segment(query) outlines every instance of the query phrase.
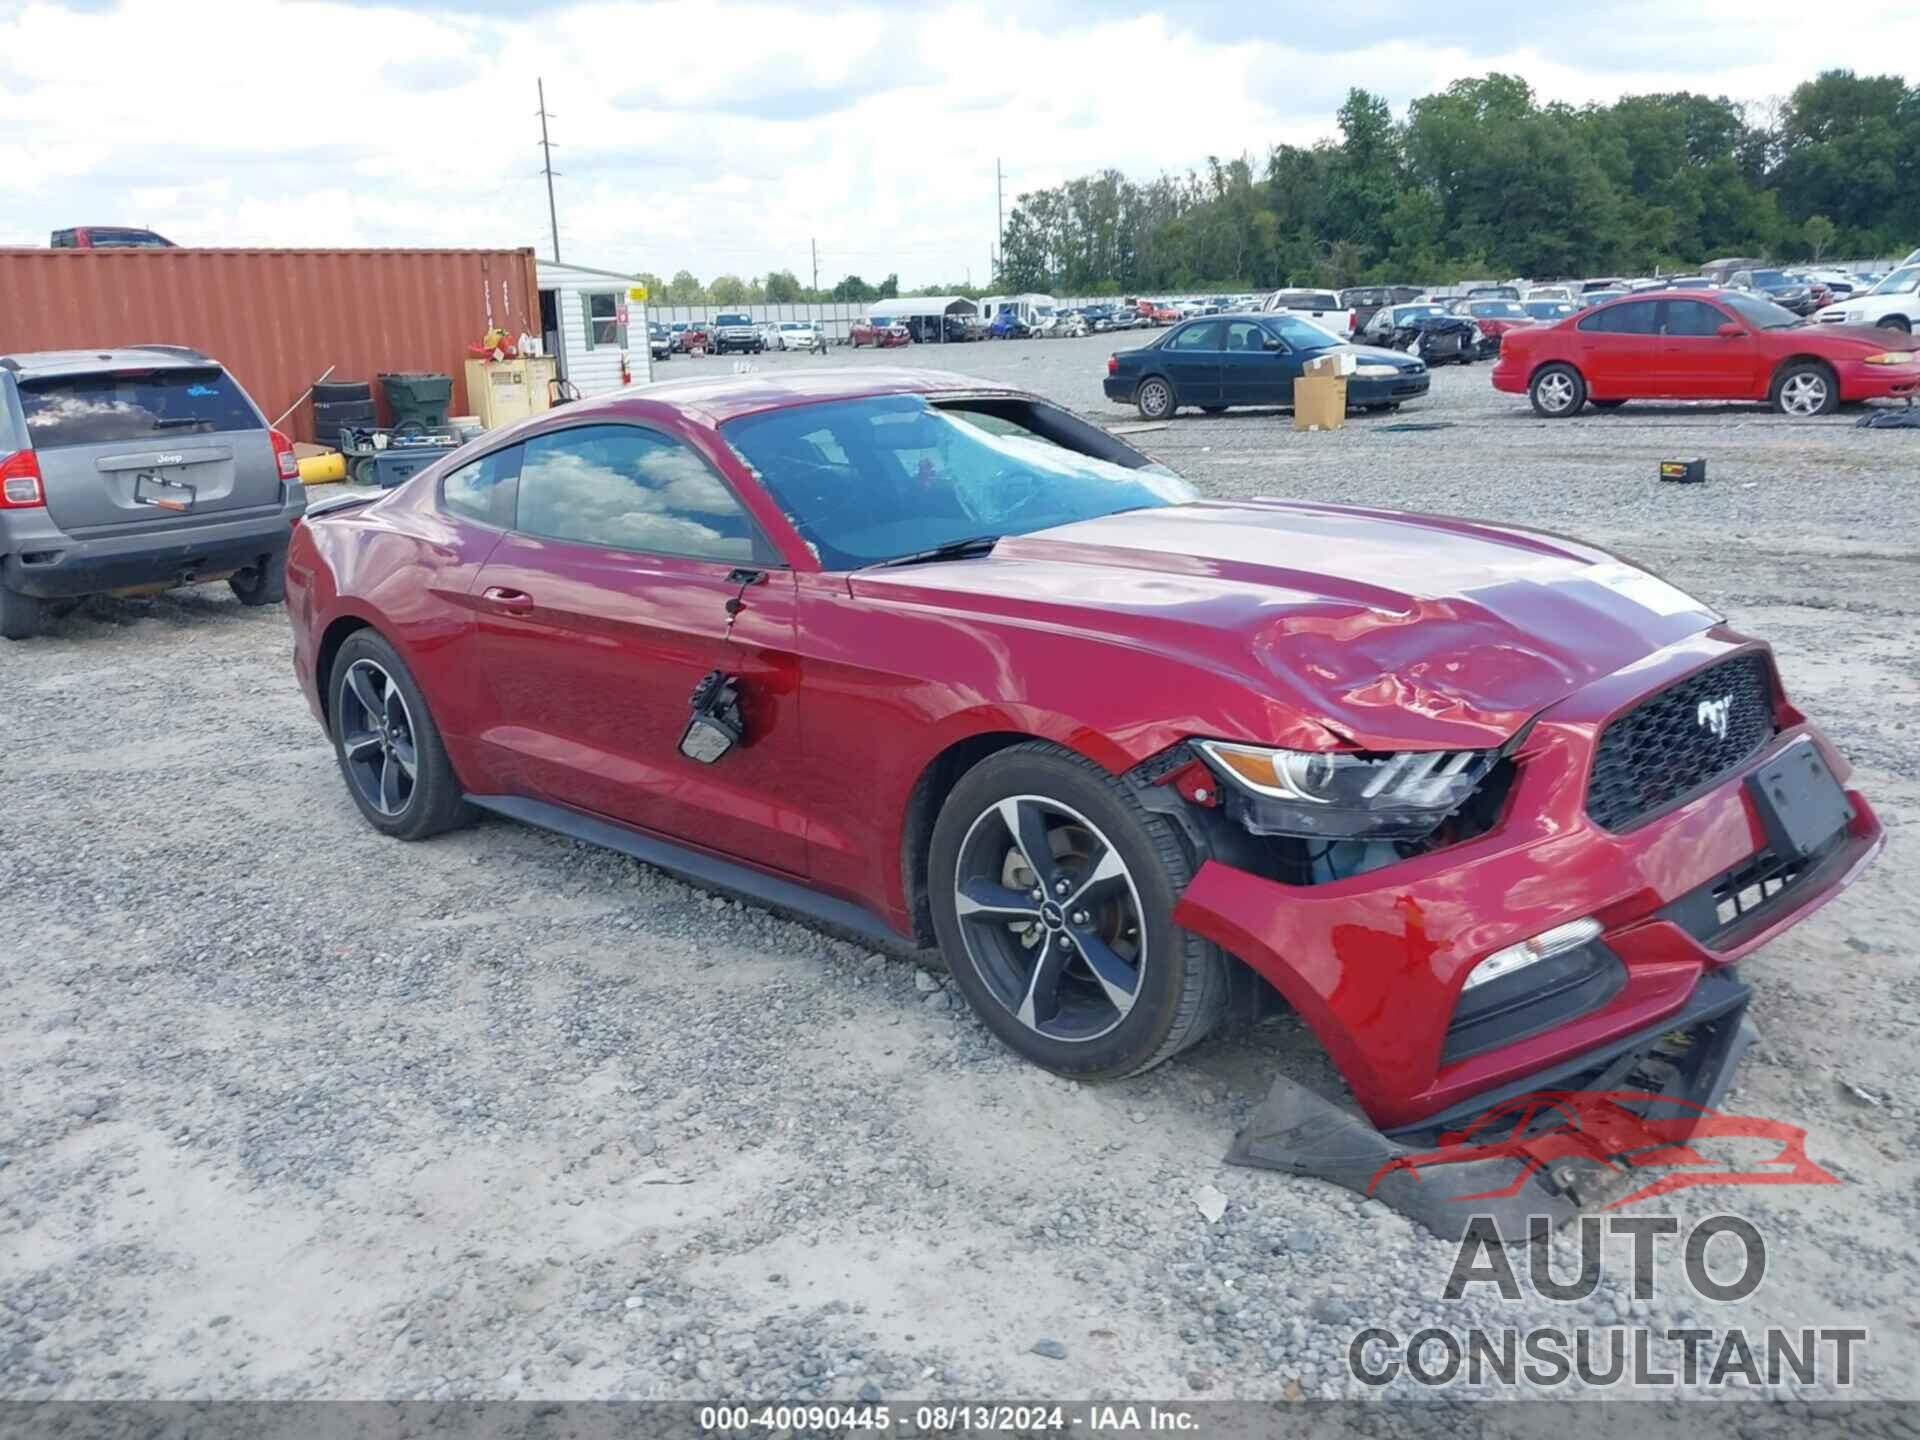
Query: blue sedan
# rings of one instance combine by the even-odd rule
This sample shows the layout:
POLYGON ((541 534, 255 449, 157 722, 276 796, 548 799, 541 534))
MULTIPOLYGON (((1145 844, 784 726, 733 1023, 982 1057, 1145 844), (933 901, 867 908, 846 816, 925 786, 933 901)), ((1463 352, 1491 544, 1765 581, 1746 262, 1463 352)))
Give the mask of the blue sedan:
POLYGON ((1232 406, 1292 404, 1294 385, 1308 360, 1330 353, 1352 353, 1357 367, 1346 379, 1349 407, 1384 410, 1427 393, 1432 380, 1424 363, 1398 351, 1351 344, 1303 318, 1281 312, 1207 317, 1183 322, 1149 344, 1110 356, 1104 388, 1109 400, 1134 404, 1145 419, 1165 419, 1183 405, 1216 414, 1232 406))

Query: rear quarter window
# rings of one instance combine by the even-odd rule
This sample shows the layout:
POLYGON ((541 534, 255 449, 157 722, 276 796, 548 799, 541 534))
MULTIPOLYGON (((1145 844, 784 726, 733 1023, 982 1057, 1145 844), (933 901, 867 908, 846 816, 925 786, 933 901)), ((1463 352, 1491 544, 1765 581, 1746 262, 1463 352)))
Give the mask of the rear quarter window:
POLYGON ((18 387, 28 435, 35 449, 143 442, 167 443, 197 435, 264 429, 264 422, 234 380, 220 369, 98 374, 25 381, 18 387))

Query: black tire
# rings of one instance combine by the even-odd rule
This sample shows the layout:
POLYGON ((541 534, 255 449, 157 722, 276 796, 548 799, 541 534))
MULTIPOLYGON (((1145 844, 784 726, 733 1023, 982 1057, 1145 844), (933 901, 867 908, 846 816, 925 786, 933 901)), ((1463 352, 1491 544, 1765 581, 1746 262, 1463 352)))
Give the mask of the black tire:
POLYGON ((1625 399, 1615 398, 1613 399, 1590 399, 1589 403, 1600 409, 1615 409, 1625 404, 1625 399))
POLYGON ((1587 388, 1583 378, 1573 366, 1562 363, 1554 363, 1542 367, 1534 376, 1529 387, 1529 400, 1536 414, 1547 419, 1566 419, 1578 414, 1586 403, 1587 388))
POLYGON ((370 825, 384 835, 407 841, 423 839, 470 822, 475 813, 465 800, 426 702, 407 666, 387 640, 371 628, 351 634, 338 651, 329 680, 329 722, 338 764, 352 799, 370 825), (394 742, 372 760, 349 761, 348 737, 361 741, 380 736, 373 728, 358 729, 376 709, 387 718, 386 734, 394 742), (393 761, 400 761, 400 778, 389 795, 395 802, 391 810, 383 810, 363 793, 363 784, 371 778, 376 791, 393 761), (355 668, 365 662, 387 679, 387 689, 373 685, 373 707, 349 689, 355 668), (401 736, 413 755, 413 775, 406 779, 401 736), (387 700, 389 691, 397 691, 402 706, 396 711, 387 700))
POLYGON ((372 404, 373 397, 370 383, 362 381, 328 381, 316 383, 312 388, 311 395, 313 403, 318 406, 340 403, 372 404))
POLYGON ((1911 333, 1911 324, 1906 317, 1897 315, 1884 317, 1876 323, 1876 328, 1906 333, 1911 333))
POLYGON ((1135 398, 1136 408, 1143 418, 1154 421, 1169 419, 1176 413, 1179 402, 1171 381, 1165 376, 1154 374, 1142 378, 1136 387, 1135 398))
POLYGON ((1796 419, 1805 419, 1832 414, 1839 407, 1840 395, 1837 378, 1829 367, 1820 362, 1801 361, 1787 365, 1776 375, 1769 392, 1769 402, 1775 412, 1796 419))
POLYGON ((349 480, 352 484, 363 486, 374 486, 378 479, 377 464, 375 458, 362 456, 353 460, 348 465, 349 480))
POLYGON ((46 618, 45 605, 39 598, 22 594, 0 585, 0 637, 9 640, 22 640, 32 638, 41 633, 46 618))
MULTIPOLYGON (((1192 875, 1192 862, 1173 824, 1141 806, 1133 792, 1092 762, 1049 742, 1027 742, 996 753, 966 773, 945 800, 934 827, 929 865, 932 917, 955 984, 984 1024, 1015 1052, 1043 1069, 1085 1080, 1116 1079, 1146 1071, 1197 1042, 1215 1026, 1225 1009, 1228 981, 1225 957, 1210 943, 1172 923, 1172 909, 1192 875), (1062 823, 1047 830, 1048 865, 1057 863, 1056 884, 1079 884, 1086 875, 1071 868, 1111 849, 1125 870, 1102 889, 1103 899, 1078 912, 1049 903, 1054 920, 1034 920, 1025 937, 994 919, 960 919, 957 891, 967 869, 977 886, 982 861, 989 873, 1026 875, 1000 809, 1002 802, 1034 807, 1062 823), (1033 1012, 1033 977, 1050 953, 1057 961, 1059 1007, 1037 1023, 1085 1032, 1076 1037, 1050 1036, 1021 1018, 1017 1009, 1033 1012), (1122 1011, 1087 957, 1097 949, 1109 967, 1118 957, 1133 986, 1122 1011), (1016 1008, 1015 996, 1025 986, 1028 1000, 1016 1008), (1034 962, 1023 977, 1018 968, 1023 957, 1034 962), (1071 936, 1079 942, 1050 951, 1071 936)), ((1004 891, 1025 906, 1033 891, 1004 891)))
POLYGON ((283 552, 273 556, 262 566, 257 566, 238 572, 229 578, 228 586, 243 605, 253 607, 282 604, 285 600, 285 556, 283 552))

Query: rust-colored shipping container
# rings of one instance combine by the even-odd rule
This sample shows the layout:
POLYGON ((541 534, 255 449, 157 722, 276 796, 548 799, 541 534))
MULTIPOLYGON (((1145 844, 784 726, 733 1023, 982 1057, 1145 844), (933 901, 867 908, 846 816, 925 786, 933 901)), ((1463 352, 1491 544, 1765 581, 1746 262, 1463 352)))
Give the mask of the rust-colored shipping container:
MULTIPOLYGON (((377 376, 385 371, 447 372, 453 379, 453 414, 471 413, 465 390, 467 347, 496 325, 512 335, 539 331, 533 250, 300 250, 180 249, 0 249, 0 353, 155 343, 190 345, 218 359, 239 379, 270 420, 291 405, 331 365, 334 380, 367 380, 380 400, 377 376)), ((314 440, 311 406, 303 402, 281 426, 296 439, 314 440)))

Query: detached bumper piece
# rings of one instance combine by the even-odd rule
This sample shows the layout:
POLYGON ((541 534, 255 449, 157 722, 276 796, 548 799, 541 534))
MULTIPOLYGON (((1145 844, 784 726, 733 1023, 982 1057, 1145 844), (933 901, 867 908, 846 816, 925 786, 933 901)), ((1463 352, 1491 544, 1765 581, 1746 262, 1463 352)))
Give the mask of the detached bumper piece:
MULTIPOLYGON (((1230 1163, 1328 1180, 1400 1211, 1442 1238, 1458 1239, 1477 1216, 1490 1216, 1504 1244, 1524 1243, 1530 1217, 1543 1215, 1557 1228, 1634 1164, 1671 1152, 1697 1119, 1720 1103, 1744 1050, 1758 1035, 1744 1017, 1751 991, 1728 970, 1704 975, 1684 1007, 1641 1031, 1393 1133, 1379 1131, 1358 1110, 1286 1079, 1279 1080, 1226 1155, 1230 1163)), ((1599 955, 1567 967, 1570 991, 1603 982, 1609 971, 1599 955)))

